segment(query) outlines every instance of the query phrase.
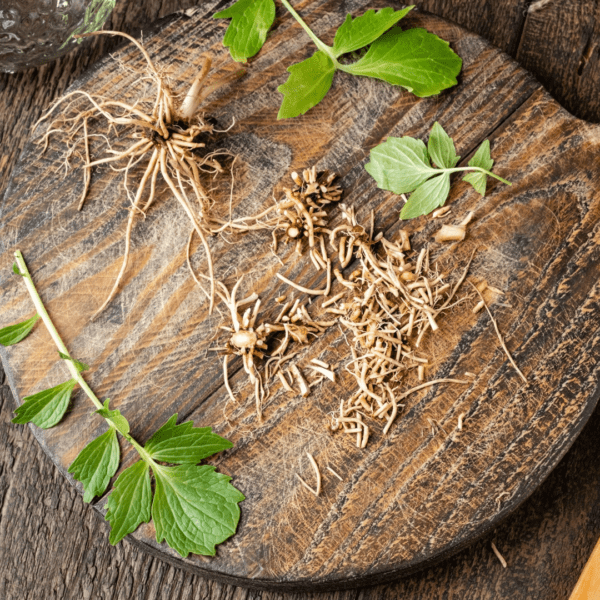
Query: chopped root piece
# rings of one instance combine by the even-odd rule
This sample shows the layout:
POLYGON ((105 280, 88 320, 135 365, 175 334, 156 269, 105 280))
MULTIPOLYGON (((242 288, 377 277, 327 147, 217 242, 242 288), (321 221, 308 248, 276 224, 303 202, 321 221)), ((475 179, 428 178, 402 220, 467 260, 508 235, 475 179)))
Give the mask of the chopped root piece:
POLYGON ((317 491, 310 486, 303 480, 301 476, 296 473, 295 474, 296 476, 302 485, 313 494, 313 495, 318 496, 318 495, 317 491))
POLYGON ((319 373, 333 382, 335 381, 335 376, 334 372, 330 370, 317 365, 308 365, 311 369, 319 373))
POLYGON ((300 370, 294 363, 290 368, 291 371, 295 377, 299 385, 301 395, 304 397, 308 396, 310 392, 310 389, 300 370))
POLYGON ((494 553, 500 562, 503 568, 507 568, 507 566, 508 566, 506 561, 494 543, 495 542, 491 542, 491 547, 494 553))
POLYGON ((465 239, 466 233, 466 229, 464 226, 448 225, 444 224, 434 237, 434 240, 439 243, 441 242, 456 241, 461 241, 465 239))
POLYGON ((284 282, 302 292, 312 295, 328 295, 331 287, 331 262, 329 259, 327 262, 327 285, 325 289, 321 290, 313 290, 299 285, 288 279, 279 273, 276 274, 277 277, 284 282))
POLYGON ((316 487, 315 496, 319 496, 321 489, 321 474, 318 466, 313 456, 308 452, 306 452, 308 458, 315 472, 316 480, 316 487))
POLYGON ((442 217, 446 215, 451 211, 451 207, 449 206, 444 206, 442 207, 437 209, 433 211, 432 216, 433 219, 437 219, 442 217))
POLYGON ((325 467, 337 478, 341 481, 343 481, 342 477, 333 469, 329 466, 325 467))
POLYGON ((482 295, 477 288, 477 287, 472 284, 471 285, 479 295, 493 324, 499 341, 502 348, 510 362, 521 378, 526 384, 529 383, 527 379, 518 367, 515 362, 507 348, 503 338, 500 332, 498 325, 482 295))
POLYGON ((317 365, 326 369, 329 369, 330 367, 331 366, 327 363, 318 359, 314 358, 310 361, 316 365, 317 365))
POLYGON ((289 392, 293 394, 295 394, 296 393, 287 380, 283 371, 279 370, 277 374, 281 382, 283 387, 289 392))

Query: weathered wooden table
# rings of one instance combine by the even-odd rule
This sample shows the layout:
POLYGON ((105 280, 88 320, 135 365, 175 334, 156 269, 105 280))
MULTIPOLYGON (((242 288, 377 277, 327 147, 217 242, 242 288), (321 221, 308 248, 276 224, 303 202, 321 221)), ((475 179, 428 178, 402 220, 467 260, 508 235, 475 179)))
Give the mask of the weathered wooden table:
MULTIPOLYGON (((9 425, 13 404, 6 386, 2 390, 2 427, 0 431, 0 538, 3 550, 0 556, 0 598, 124 598, 219 597, 224 594, 249 596, 250 592, 198 579, 137 551, 126 542, 114 550, 108 544, 104 525, 60 476, 26 431, 9 425)), ((578 441, 550 478, 518 512, 474 546, 441 565, 385 587, 345 593, 349 598, 359 594, 376 597, 430 598, 463 596, 470 598, 566 598, 600 532, 598 506, 600 466, 595 464, 595 443, 600 425, 600 416, 597 410, 578 441), (504 571, 490 550, 493 540, 510 563, 504 571)), ((587 94, 598 74, 598 54, 594 35, 600 19, 587 2, 547 3, 530 13, 524 2, 456 2, 448 9, 443 2, 424 2, 419 7, 454 20, 483 35, 513 55, 541 79, 563 104, 578 116, 598 121, 598 95, 587 94)), ((109 43, 102 40, 52 66, 16 76, 4 76, 0 95, 3 101, 2 174, 8 175, 34 121, 44 108, 89 64, 109 50, 109 43)), ((148 1, 143 7, 118 5, 111 27, 133 32, 156 17, 179 7, 148 1)), ((263 591, 260 597, 276 597, 263 591)), ((0 191, 7 181, 3 176, 0 191)))

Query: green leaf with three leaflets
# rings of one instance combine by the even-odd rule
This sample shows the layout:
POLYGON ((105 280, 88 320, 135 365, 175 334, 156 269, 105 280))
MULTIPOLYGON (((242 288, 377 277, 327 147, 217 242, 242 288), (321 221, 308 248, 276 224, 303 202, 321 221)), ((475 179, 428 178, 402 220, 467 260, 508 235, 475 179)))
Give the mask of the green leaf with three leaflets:
POLYGON ((21 341, 28 335, 39 318, 40 318, 37 313, 32 317, 25 321, 8 326, 4 328, 0 329, 0 344, 6 347, 13 345, 21 341))
POLYGON ((75 460, 69 467, 68 472, 72 474, 74 478, 82 483, 84 487, 84 502, 89 502, 96 496, 101 496, 105 491, 111 479, 117 471, 120 460, 120 450, 115 428, 110 427, 108 431, 98 437, 84 447, 75 460))
POLYGON ((343 70, 352 74, 377 78, 392 84, 402 86, 419 98, 438 94, 443 90, 457 84, 456 76, 460 71, 462 64, 461 58, 451 50, 448 43, 423 29, 417 28, 404 31, 399 28, 393 28, 372 43, 366 55, 354 64, 345 66, 343 70))
POLYGON ((230 53, 233 59, 238 62, 245 62, 251 57, 258 53, 264 44, 267 34, 275 19, 275 5, 273 0, 239 0, 229 8, 214 14, 213 18, 231 18, 232 20, 224 37, 223 45, 230 48, 230 53))
POLYGON ((474 186, 475 190, 484 195, 487 176, 491 176, 508 185, 512 184, 490 171, 493 161, 490 156, 489 140, 485 140, 466 167, 455 167, 460 159, 456 152, 454 143, 437 121, 432 128, 427 148, 422 141, 408 137, 396 138, 390 137, 383 143, 372 149, 370 154, 371 160, 364 168, 374 177, 380 189, 388 190, 398 194, 413 192, 399 214, 402 219, 414 218, 428 213, 445 203, 450 191, 450 174, 460 171, 472 171, 463 178, 474 186), (431 165, 432 158, 437 168, 431 165))
MULTIPOLYGON (((490 145, 489 140, 486 139, 481 145, 473 157, 469 160, 468 165, 472 167, 478 167, 486 170, 487 171, 491 171, 494 162, 490 154, 490 145)), ((471 184, 477 192, 478 192, 484 197, 486 192, 487 176, 486 174, 479 171, 475 171, 466 174, 463 179, 471 184)))
POLYGON ((113 545, 117 544, 124 537, 136 530, 141 523, 150 521, 151 517, 152 492, 148 464, 141 459, 123 471, 114 483, 113 489, 108 497, 106 519, 111 524, 111 529, 109 541, 113 545))
POLYGON ((156 529, 156 540, 160 543, 163 539, 184 558, 190 553, 215 556, 215 545, 221 543, 235 533, 240 516, 238 503, 246 499, 230 482, 231 477, 216 472, 214 466, 206 465, 199 466, 187 464, 178 466, 154 468, 154 474, 156 481, 155 494, 152 506, 152 515, 156 529))
POLYGON ((223 450, 234 447, 230 441, 212 432, 210 427, 200 428, 194 427, 192 420, 176 426, 177 416, 175 413, 148 441, 145 446, 145 450, 149 453, 154 460, 178 464, 197 464, 203 459, 223 450))
POLYGON ((330 89, 336 69, 332 60, 327 54, 318 50, 312 57, 291 66, 287 70, 290 74, 288 80, 277 88, 284 96, 277 118, 279 119, 296 117, 306 112, 320 102, 330 89))
POLYGON ((77 382, 73 379, 54 387, 24 398, 23 404, 15 410, 16 417, 11 421, 16 424, 25 424, 31 422, 41 428, 46 429, 54 426, 61 420, 68 407, 72 392, 77 382))
POLYGON ((345 53, 349 53, 362 48, 372 43, 401 19, 414 8, 414 5, 401 10, 397 11, 390 7, 384 8, 376 12, 372 9, 368 10, 362 15, 353 19, 349 13, 345 21, 336 32, 333 47, 334 56, 338 57, 345 53))

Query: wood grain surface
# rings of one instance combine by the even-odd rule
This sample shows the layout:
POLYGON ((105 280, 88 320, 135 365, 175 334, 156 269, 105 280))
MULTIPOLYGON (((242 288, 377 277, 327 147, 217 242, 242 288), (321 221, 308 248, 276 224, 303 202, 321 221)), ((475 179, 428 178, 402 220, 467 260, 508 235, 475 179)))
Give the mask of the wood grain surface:
MULTIPOLYGON (((169 569, 165 570, 161 568, 157 568, 159 569, 154 571, 152 567, 150 574, 151 575, 146 576, 142 575, 140 571, 137 571, 135 575, 131 576, 130 579, 133 579, 133 584, 121 589, 118 593, 123 595, 123 597, 128 597, 124 594, 131 594, 136 593, 136 594, 140 593, 144 588, 144 582, 147 581, 147 577, 149 576, 153 583, 147 587, 144 593, 153 594, 159 593, 155 590, 160 589, 156 586, 160 585, 156 582, 160 581, 162 586, 162 584, 168 584, 168 580, 175 581, 175 588, 170 585, 167 586, 168 592, 170 594, 175 593, 179 590, 187 595, 192 594, 200 593, 204 593, 219 594, 224 593, 224 588, 217 587, 211 586, 206 587, 204 584, 199 587, 200 591, 198 592, 192 592, 191 584, 185 583, 188 581, 184 576, 184 580, 178 575, 173 576, 168 573, 172 573, 169 569), (126 591, 130 589, 132 591, 126 591), (139 590, 136 592, 134 590, 139 590), (166 577, 166 579, 163 578, 166 577)), ((429 584, 425 583, 432 577, 430 570, 423 575, 421 579, 417 579, 413 578, 407 581, 409 582, 401 585, 401 588, 396 589, 403 589, 407 591, 407 593, 412 593, 415 598, 421 592, 418 590, 426 590, 429 584), (421 584, 416 584, 415 581, 421 581, 421 584)), ((445 581, 449 576, 452 580, 452 576, 447 574, 448 572, 446 571, 446 575, 443 575, 444 571, 439 569, 433 572, 435 573, 436 571, 441 579, 437 581, 445 581)), ((94 579, 94 575, 90 575, 96 567, 92 567, 92 572, 88 571, 87 579, 83 578, 79 578, 83 586, 85 581, 89 581, 91 576, 92 581, 94 579)), ((102 561, 106 559, 99 557, 107 555, 102 554, 98 556, 98 562, 94 560, 91 556, 89 559, 92 563, 97 562, 98 565, 101 563, 99 561, 102 561)), ((63 589, 63 594, 67 594, 67 592, 72 593, 76 593, 71 590, 67 590, 63 585, 62 589, 60 586, 54 588, 57 590, 63 589)), ((483 546, 481 545, 472 552, 476 553, 472 556, 475 556, 482 551, 483 546)), ((7 514, 12 514, 10 510, 17 510, 16 505, 9 503, 7 506, 10 508, 9 513, 7 514)), ((558 589, 563 583, 559 581, 555 581, 555 585, 552 589, 558 589)), ((545 501, 548 497, 552 497, 554 495, 551 493, 546 493, 543 497, 545 501)), ((379 587, 379 591, 375 590, 374 589, 373 593, 378 593, 382 594, 386 592, 379 587)), ((551 576, 549 572, 546 580, 551 581, 555 577, 551 576)), ((476 577, 479 577, 478 582, 485 578, 481 573, 476 577)), ((548 516, 544 514, 544 522, 548 523, 548 516)), ((94 590, 96 594, 101 594, 101 591, 97 588, 94 590)), ((70 503, 67 497, 66 499, 68 507, 72 503, 72 499, 70 503)), ((559 492, 554 492, 555 497, 560 497, 559 492)), ((425 595, 422 597, 434 597, 431 595, 425 595)), ((559 506, 561 501, 559 501, 559 504, 554 504, 554 506, 559 506)), ((585 497, 593 498, 593 496, 588 495, 585 497)), ((88 593, 90 593, 91 588, 88 588, 88 593)), ((558 517, 554 521, 560 521, 558 517)), ((569 523, 574 524, 574 520, 569 523)), ((466 558, 467 562, 471 559, 466 558)), ((433 575, 434 579, 437 576, 433 575)), ((11 588, 12 590, 17 589, 15 588, 11 588)), ((515 597, 513 596, 505 596, 508 597, 515 597)), ((58 586, 58 580, 56 580, 57 584, 58 586)), ((137 560, 139 563, 139 559, 134 559, 137 560)), ((11 436, 15 434, 11 433, 11 436)), ((17 459, 17 463, 20 459, 17 459)), ((57 526, 53 525, 53 530, 55 526, 57 526)), ((4 588, 8 590, 10 588, 4 588)), ((392 593, 394 592, 390 592, 388 589, 388 592, 392 593)), ((150 564, 149 562, 145 564, 150 564)), ((481 597, 477 595, 476 597, 481 597)), ((525 546, 527 545, 525 542, 525 546)), ((558 595, 555 597, 559 597, 558 595)), ((563 475, 564 478, 564 472, 563 475)), ((568 477, 565 478, 568 479, 568 477)), ((541 500, 538 501, 541 502, 541 500)), ((551 503, 552 507, 552 501, 551 503)), ((527 521, 527 519, 524 520, 527 521)), ((588 438, 589 440, 589 435, 588 438)), ((576 513, 571 513, 574 514, 576 513)), ((514 530, 514 525, 513 528, 514 530)), ((500 546, 501 548, 501 543, 500 546)), ((39 551, 38 554, 39 556, 39 551)), ((121 559, 116 559, 119 560, 121 559)), ((465 564, 467 563, 462 563, 465 564)), ((488 580, 489 582, 489 577, 488 580)), ((68 579, 67 582, 68 584, 68 579)), ((488 588, 491 589, 493 588, 488 588)), ((59 593, 61 592, 56 592, 59 593)), ((108 593, 110 592, 105 592, 108 593)), ((227 592, 230 593, 232 592, 227 592)), ((528 596, 531 597, 533 596, 528 596)))

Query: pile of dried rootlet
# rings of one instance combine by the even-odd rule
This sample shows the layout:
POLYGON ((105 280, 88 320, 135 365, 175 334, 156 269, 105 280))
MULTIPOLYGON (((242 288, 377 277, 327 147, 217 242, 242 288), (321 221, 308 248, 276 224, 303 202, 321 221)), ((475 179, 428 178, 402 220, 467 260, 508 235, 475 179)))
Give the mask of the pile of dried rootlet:
MULTIPOLYGON (((419 352, 424 335, 440 330, 442 313, 477 294, 462 291, 473 256, 458 273, 442 273, 430 259, 428 247, 414 253, 407 232, 400 229, 398 242, 389 241, 380 233, 374 236, 374 216, 368 229, 359 224, 352 208, 340 204, 344 223, 331 229, 325 204, 341 198, 341 189, 333 184, 336 175, 316 172, 314 167, 300 175, 293 173, 294 189, 285 189, 285 198, 255 217, 239 219, 228 224, 240 230, 267 229, 273 231, 275 252, 278 246, 278 231, 295 242, 298 253, 307 244, 314 268, 327 271, 326 287, 314 290, 297 284, 281 275, 276 275, 302 296, 288 299, 286 294, 275 299, 281 306, 278 316, 270 323, 259 319, 260 301, 256 294, 236 301, 239 279, 231 293, 220 283, 218 294, 229 309, 232 324, 221 327, 231 335, 224 345, 216 348, 225 354, 223 365, 225 384, 231 398, 236 400, 228 380, 228 356, 242 356, 244 369, 254 386, 257 414, 262 417, 262 403, 266 398, 265 383, 275 376, 289 394, 308 395, 312 387, 326 380, 335 381, 335 371, 330 364, 313 357, 301 370, 293 360, 303 346, 309 345, 330 327, 341 326, 348 348, 348 360, 343 368, 356 380, 356 392, 342 400, 330 423, 331 429, 355 436, 357 446, 365 448, 373 422, 382 421, 385 435, 399 414, 404 399, 412 393, 437 384, 468 384, 469 380, 449 379, 425 380, 425 368, 430 360, 419 352), (323 296, 319 316, 311 316, 309 296, 323 296), (407 390, 406 379, 411 372, 416 372, 419 383, 407 390), (351 265, 352 271, 346 276, 342 271, 351 265), (333 294, 334 284, 343 289, 333 294)), ((481 294, 487 285, 480 281, 474 291, 482 298, 472 312, 487 306, 481 294)), ((470 216, 458 226, 465 232, 470 216)), ((508 353, 498 332, 504 351, 508 353)))

